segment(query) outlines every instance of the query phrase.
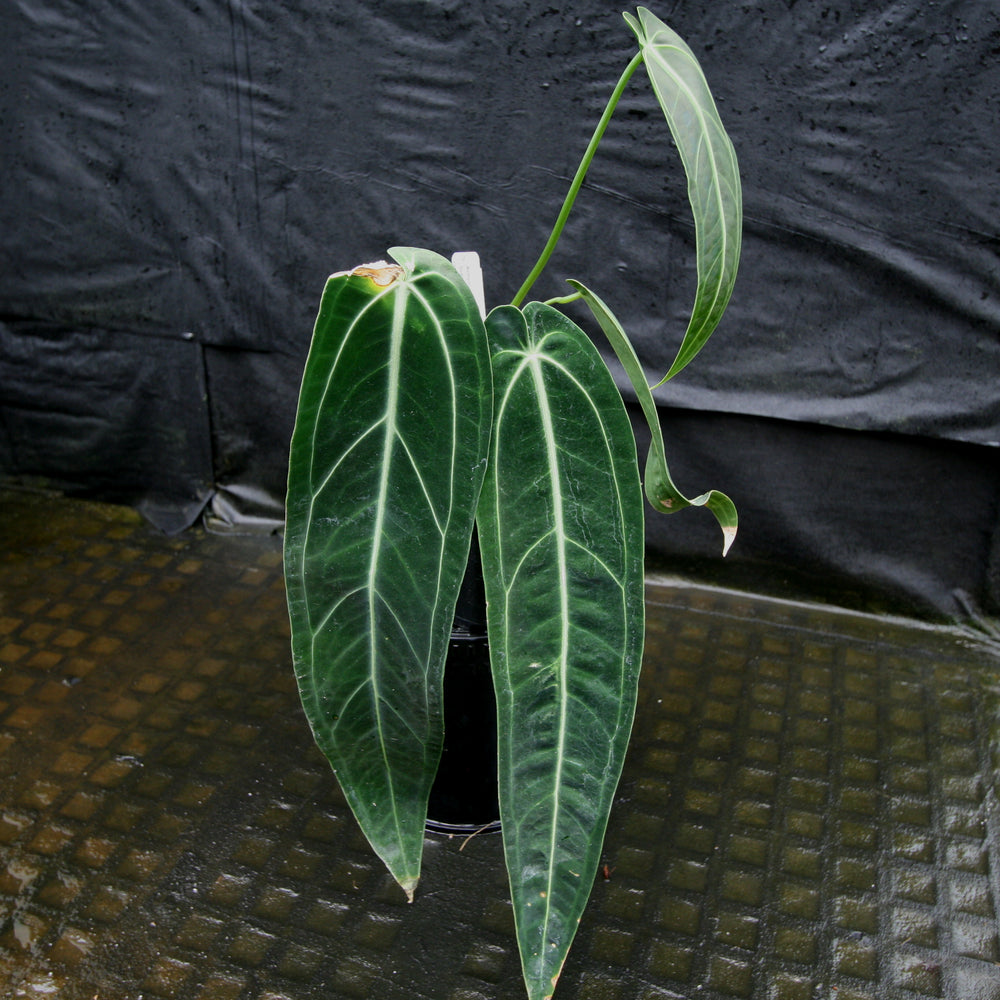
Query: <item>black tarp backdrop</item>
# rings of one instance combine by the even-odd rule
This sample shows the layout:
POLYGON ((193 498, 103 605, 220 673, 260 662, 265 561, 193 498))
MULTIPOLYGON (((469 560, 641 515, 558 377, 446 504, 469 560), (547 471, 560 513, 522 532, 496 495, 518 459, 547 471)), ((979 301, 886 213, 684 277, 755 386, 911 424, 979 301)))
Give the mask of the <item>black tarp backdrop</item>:
MULTIPOLYGON (((480 251, 491 303, 507 301, 534 260, 599 113, 633 47, 618 4, 407 0, 266 3, 262 0, 2 0, 0 41, 0 467, 8 476, 137 504, 161 527, 175 531, 207 507, 216 524, 268 526, 281 518, 288 436, 314 313, 326 274, 376 258, 396 244, 480 251)), ((743 265, 729 314, 696 363, 658 395, 675 478, 689 494, 714 485, 734 495, 742 512, 741 535, 724 565, 717 562, 718 534, 704 511, 650 520, 651 551, 671 565, 706 568, 719 580, 792 588, 852 603, 878 593, 895 606, 953 615, 959 590, 990 611, 1000 606, 997 551, 1000 334, 1000 12, 982 1, 670 2, 653 9, 685 36, 702 61, 740 156, 746 215, 743 265)), ((680 166, 641 72, 620 106, 539 297, 563 293, 562 277, 579 277, 600 292, 632 331, 651 377, 662 375, 680 338, 693 292, 692 230, 680 166)))

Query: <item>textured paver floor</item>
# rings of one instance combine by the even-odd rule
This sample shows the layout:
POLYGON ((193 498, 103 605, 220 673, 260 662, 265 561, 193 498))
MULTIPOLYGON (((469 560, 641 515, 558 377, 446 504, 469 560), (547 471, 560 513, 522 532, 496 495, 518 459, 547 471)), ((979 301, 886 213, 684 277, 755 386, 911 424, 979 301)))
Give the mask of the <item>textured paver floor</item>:
MULTIPOLYGON (((361 996, 389 1000, 504 1000, 523 996, 498 836, 429 839, 419 899, 409 907, 359 834, 298 707, 289 661, 278 539, 157 534, 124 509, 7 492, 0 495, 0 996, 68 1000, 307 1000, 361 996)), ((599 876, 556 997, 595 1000, 684 998, 774 1000, 999 1000, 1000 824, 994 770, 997 652, 974 635, 667 582, 650 583, 648 644, 638 721, 599 876)))

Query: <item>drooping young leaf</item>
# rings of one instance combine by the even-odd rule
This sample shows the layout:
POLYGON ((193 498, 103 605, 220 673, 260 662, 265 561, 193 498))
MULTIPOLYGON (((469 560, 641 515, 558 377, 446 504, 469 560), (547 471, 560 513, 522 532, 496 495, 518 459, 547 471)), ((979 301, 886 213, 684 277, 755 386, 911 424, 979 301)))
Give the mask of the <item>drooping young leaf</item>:
POLYGON ((637 18, 626 12, 625 19, 636 34, 650 81, 673 137, 685 169, 696 231, 697 289, 688 328, 675 360, 659 385, 673 377, 694 358, 718 324, 730 298, 735 281, 740 254, 742 232, 742 193, 736 154, 720 118, 712 94, 697 59, 682 38, 648 10, 640 6, 637 18))
POLYGON ((477 520, 487 594, 491 656, 498 707, 498 766, 502 828, 523 969, 530 1000, 550 997, 593 884, 605 830, 633 720, 644 630, 643 575, 643 513, 632 428, 611 375, 587 336, 566 317, 548 306, 531 302, 523 312, 506 305, 486 317, 494 371, 495 403, 490 458, 477 520))
POLYGON ((713 489, 689 501, 675 486, 669 472, 657 408, 639 360, 629 339, 620 323, 604 302, 594 293, 578 281, 570 280, 569 284, 577 290, 594 315, 608 339, 634 389, 650 430, 651 444, 645 468, 644 487, 648 500, 657 511, 665 513, 675 512, 689 506, 704 506, 714 514, 723 532, 724 539, 723 556, 727 553, 736 536, 738 521, 737 512, 732 500, 725 494, 713 489))
POLYGON ((471 293, 448 261, 428 251, 400 247, 389 252, 397 265, 379 262, 330 277, 326 285, 303 378, 290 456, 285 540, 285 572, 295 670, 305 712, 319 746, 327 756, 366 837, 411 898, 419 875, 427 802, 442 747, 441 679, 456 599, 467 558, 489 440, 492 404, 491 375, 484 327, 471 293))

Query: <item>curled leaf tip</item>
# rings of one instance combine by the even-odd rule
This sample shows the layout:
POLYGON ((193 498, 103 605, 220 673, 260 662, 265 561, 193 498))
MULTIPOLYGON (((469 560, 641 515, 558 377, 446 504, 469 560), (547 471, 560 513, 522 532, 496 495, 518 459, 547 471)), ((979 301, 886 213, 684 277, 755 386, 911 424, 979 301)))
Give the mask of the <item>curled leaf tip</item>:
POLYGON ((736 526, 728 526, 722 528, 724 538, 723 557, 725 557, 736 537, 737 531, 736 526))
POLYGON ((337 272, 330 277, 339 277, 343 276, 354 277, 369 277, 373 283, 380 287, 386 287, 404 276, 404 269, 398 265, 387 262, 383 260, 358 265, 350 271, 337 272))

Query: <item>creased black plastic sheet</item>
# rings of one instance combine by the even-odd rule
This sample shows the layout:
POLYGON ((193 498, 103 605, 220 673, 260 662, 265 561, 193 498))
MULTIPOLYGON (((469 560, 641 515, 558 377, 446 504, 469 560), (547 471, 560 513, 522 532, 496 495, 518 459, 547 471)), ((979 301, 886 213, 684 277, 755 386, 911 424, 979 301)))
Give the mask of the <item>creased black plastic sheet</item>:
MULTIPOLYGON (((4 310, 15 315, 177 336, 193 331, 200 342, 278 349, 302 344, 324 273, 380 255, 395 242, 481 251, 496 302, 510 295, 539 246, 567 179, 632 43, 615 7, 591 1, 566 10, 532 3, 306 4, 76 3, 22 0, 6 18, 4 190, 21 192, 3 200, 4 310)), ((991 443, 998 440, 1000 182, 996 171, 1000 28, 993 6, 976 2, 769 4, 672 4, 663 12, 701 55, 738 149, 746 187, 747 236, 744 267, 730 316, 701 363, 669 395, 673 404, 991 443)), ((690 228, 682 181, 648 88, 636 84, 609 135, 553 273, 580 277, 600 289, 638 338, 651 372, 663 371, 691 300, 690 228)))
MULTIPOLYGON (((607 96, 633 48, 618 5, 588 0, 571 6, 514 1, 477 5, 441 0, 336 3, 155 0, 12 0, 0 12, 0 311, 13 338, 26 329, 119 331, 120 364, 135 367, 153 340, 204 351, 205 387, 184 397, 211 428, 212 471, 221 520, 270 520, 280 516, 288 433, 314 313, 326 274, 377 258, 396 243, 481 252, 491 304, 509 300, 535 257, 607 96)), ((1000 11, 979 1, 764 3, 674 3, 652 8, 686 37, 701 59, 739 153, 746 208, 744 259, 731 310, 696 364, 658 394, 663 406, 872 432, 909 439, 980 444, 988 464, 1000 439, 1000 172, 1000 11)), ((550 272, 535 289, 539 298, 565 293, 562 276, 581 278, 606 299, 634 336, 651 378, 663 374, 680 339, 693 294, 692 227, 679 164, 640 71, 613 122, 550 272)), ((160 435, 130 407, 108 409, 107 434, 81 437, 74 413, 20 425, 4 391, 0 421, 38 439, 20 443, 17 455, 45 453, 45 435, 93 442, 101 477, 70 463, 65 472, 83 488, 132 474, 110 442, 146 433, 145 451, 155 454, 160 435)), ((168 449, 149 468, 148 492, 170 499, 180 475, 189 494, 203 496, 202 475, 168 449)), ((17 406, 44 410, 49 386, 30 366, 18 369, 17 406)), ((911 556, 913 572, 950 573, 927 550, 911 556)), ((826 529, 803 518, 782 537, 818 540, 826 529)), ((788 468, 794 487, 809 488, 810 472, 788 468)), ((168 391, 180 398, 191 386, 179 380, 168 391)), ((176 366, 166 365, 160 377, 181 380, 176 366)))
MULTIPOLYGON (((983 606, 983 584, 991 565, 990 543, 1000 492, 1000 462, 984 463, 981 446, 821 427, 793 422, 676 410, 665 412, 662 423, 681 487, 695 491, 722 481, 739 502, 741 530, 730 556, 719 559, 723 539, 714 518, 705 510, 687 510, 675 516, 647 516, 648 547, 654 565, 726 586, 862 608, 960 616, 967 591, 976 592, 975 605, 983 606)), ((636 420, 642 455, 649 437, 636 420)))
POLYGON ((70 330, 61 327, 0 324, 0 384, 3 388, 0 425, 0 474, 19 474, 34 483, 76 494, 88 494, 136 506, 154 524, 171 535, 196 522, 212 493, 211 446, 206 409, 196 402, 204 398, 204 374, 199 345, 153 337, 143 338, 140 350, 129 333, 94 329, 70 330))

